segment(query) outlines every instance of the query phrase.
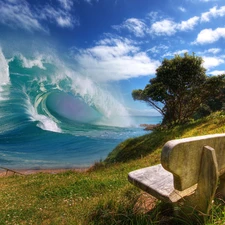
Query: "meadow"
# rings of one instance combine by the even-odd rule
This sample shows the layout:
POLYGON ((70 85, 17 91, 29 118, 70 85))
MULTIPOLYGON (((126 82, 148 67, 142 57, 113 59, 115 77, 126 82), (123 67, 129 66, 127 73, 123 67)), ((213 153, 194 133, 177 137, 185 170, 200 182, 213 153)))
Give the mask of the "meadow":
POLYGON ((128 172, 137 169, 157 164, 160 162, 160 155, 162 147, 168 140, 207 134, 221 133, 225 133, 225 114, 222 112, 217 112, 205 118, 182 125, 171 128, 158 128, 151 133, 137 138, 132 138, 125 141, 116 147, 109 155, 105 161, 97 162, 89 169, 81 172, 75 171, 68 171, 55 174, 45 173, 41 173, 26 175, 20 175, 4 176, 0 177, 0 225, 13 224, 37 224, 54 225, 58 224, 62 225, 91 224, 139 224, 208 224, 225 224, 225 206, 222 199, 215 199, 212 209, 203 223, 200 217, 196 214, 194 219, 182 217, 175 214, 170 206, 162 202, 143 192, 129 183, 127 179, 128 172))

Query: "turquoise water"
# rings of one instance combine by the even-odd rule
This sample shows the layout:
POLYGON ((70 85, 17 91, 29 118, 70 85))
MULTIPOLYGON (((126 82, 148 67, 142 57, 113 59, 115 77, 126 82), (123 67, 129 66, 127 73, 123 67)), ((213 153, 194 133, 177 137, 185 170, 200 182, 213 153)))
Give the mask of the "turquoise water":
POLYGON ((36 58, 29 59, 20 54, 14 56, 6 59, 0 50, 0 159, 0 166, 11 168, 25 168, 29 169, 50 168, 62 168, 85 167, 89 166, 97 161, 105 159, 109 152, 122 141, 128 138, 142 135, 147 133, 138 125, 144 123, 155 124, 161 122, 161 117, 130 117, 125 108, 105 90, 88 78, 84 78, 75 73, 72 69, 65 67, 62 62, 58 62, 54 59, 40 56, 36 58))

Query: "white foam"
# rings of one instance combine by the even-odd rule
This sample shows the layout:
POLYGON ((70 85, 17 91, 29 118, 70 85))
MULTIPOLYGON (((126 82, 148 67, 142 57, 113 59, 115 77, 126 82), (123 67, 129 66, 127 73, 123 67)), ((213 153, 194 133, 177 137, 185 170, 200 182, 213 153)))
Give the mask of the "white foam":
POLYGON ((35 66, 45 70, 46 69, 43 64, 44 59, 43 55, 37 55, 37 57, 33 59, 28 59, 21 54, 20 53, 19 57, 22 61, 22 66, 25 68, 31 68, 35 66))
POLYGON ((0 101, 3 101, 8 99, 7 97, 7 93, 6 88, 9 83, 10 85, 9 68, 8 63, 0 47, 0 101))
POLYGON ((33 121, 38 121, 37 126, 44 130, 48 130, 49 131, 61 133, 62 131, 52 119, 44 115, 42 115, 38 114, 38 113, 32 104, 30 100, 28 95, 24 92, 27 97, 26 105, 27 111, 27 112, 30 116, 30 119, 33 121))
POLYGON ((38 115, 37 113, 34 118, 39 121, 37 125, 39 127, 44 130, 48 130, 49 131, 61 133, 62 132, 60 128, 59 128, 55 122, 48 117, 43 115, 38 115))
POLYGON ((0 47, 0 86, 9 84, 10 83, 9 72, 9 68, 8 63, 4 56, 2 51, 0 47))

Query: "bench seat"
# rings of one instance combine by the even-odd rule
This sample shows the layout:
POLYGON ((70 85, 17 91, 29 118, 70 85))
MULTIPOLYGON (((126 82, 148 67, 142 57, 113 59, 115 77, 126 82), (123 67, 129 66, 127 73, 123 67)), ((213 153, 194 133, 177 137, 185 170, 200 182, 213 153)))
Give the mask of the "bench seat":
POLYGON ((128 179, 132 184, 162 201, 170 203, 174 203, 178 201, 184 197, 192 194, 196 190, 197 184, 183 191, 179 191, 174 188, 174 183, 173 174, 164 169, 161 164, 157 165, 140 169, 133 171, 128 174, 128 179))

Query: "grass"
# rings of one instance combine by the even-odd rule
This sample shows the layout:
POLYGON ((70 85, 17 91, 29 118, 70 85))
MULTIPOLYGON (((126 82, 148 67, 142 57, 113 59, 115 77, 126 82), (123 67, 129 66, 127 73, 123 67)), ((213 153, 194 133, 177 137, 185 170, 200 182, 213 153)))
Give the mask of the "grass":
POLYGON ((206 118, 186 124, 181 126, 177 126, 171 129, 156 129, 153 133, 136 138, 132 138, 128 139, 117 146, 108 156, 105 161, 108 164, 115 162, 126 162, 135 159, 141 158, 150 154, 158 149, 159 151, 168 140, 187 137, 203 135, 207 134, 220 133, 225 133, 225 115, 221 112, 217 112, 206 118))
MULTIPOLYGON (((59 225, 69 224, 73 225, 80 224, 141 224, 203 224, 197 215, 195 220, 174 214, 170 206, 154 199, 133 186, 127 180, 127 174, 131 171, 140 168, 156 164, 160 162, 160 151, 165 142, 171 139, 193 136, 225 132, 225 116, 221 113, 215 113, 207 118, 168 130, 157 130, 150 134, 141 137, 128 140, 120 144, 110 155, 105 162, 96 163, 89 171, 81 172, 75 172, 69 171, 57 174, 46 174, 42 173, 23 176, 16 175, 7 177, 0 177, 0 225, 13 224, 33 224, 59 225)), ((224 202, 216 198, 209 216, 205 220, 204 224, 225 224, 225 213, 224 202)))

